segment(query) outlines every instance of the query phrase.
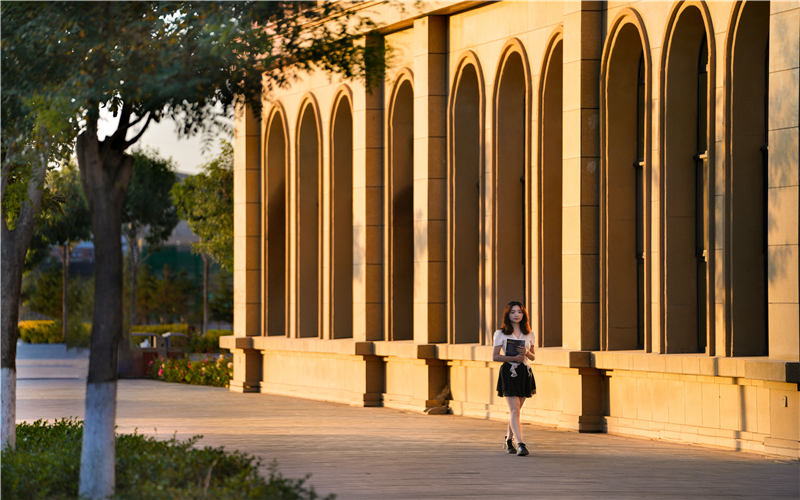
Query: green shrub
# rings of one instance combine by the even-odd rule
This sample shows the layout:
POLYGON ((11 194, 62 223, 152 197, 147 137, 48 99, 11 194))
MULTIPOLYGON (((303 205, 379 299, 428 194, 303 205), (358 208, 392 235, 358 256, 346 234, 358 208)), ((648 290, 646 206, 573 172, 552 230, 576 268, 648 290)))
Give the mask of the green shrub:
POLYGON ((36 320, 34 321, 23 321, 18 323, 19 332, 19 336, 24 342, 31 343, 59 343, 63 341, 60 322, 52 320, 36 320))
MULTIPOLYGON (((196 447, 201 435, 182 441, 174 438, 164 441, 134 433, 116 435, 116 489, 114 499, 189 499, 204 498, 227 499, 315 499, 319 497, 306 480, 285 478, 278 471, 274 461, 269 468, 269 477, 265 478, 258 474, 260 463, 255 457, 239 452, 227 452, 221 447, 196 447)), ((49 423, 39 420, 33 423, 17 424, 17 446, 15 450, 6 449, 2 453, 2 466, 1 491, 3 499, 73 499, 77 498, 82 430, 82 422, 75 419, 64 419, 49 423)))
POLYGON ((190 328, 188 324, 184 323, 176 323, 172 324, 142 325, 136 325, 131 327, 131 332, 136 332, 160 334, 171 332, 188 334, 190 328))
POLYGON ((234 333, 230 330, 209 330, 203 335, 191 335, 188 342, 188 351, 195 353, 217 353, 221 352, 219 345, 219 337, 225 335, 231 335, 234 333))
MULTIPOLYGON (((91 324, 86 322, 71 321, 68 326, 66 342, 68 347, 82 347, 87 348, 90 346, 91 324)), ((61 329, 61 323, 57 322, 59 330, 61 329)))
POLYGON ((208 358, 197 361, 192 361, 188 358, 159 358, 151 362, 148 371, 151 378, 168 382, 186 383, 196 385, 207 385, 221 387, 228 387, 233 374, 233 367, 232 358, 228 355, 216 359, 208 358))
POLYGON ((66 339, 62 336, 62 325, 61 321, 51 320, 36 320, 34 321, 23 321, 18 323, 20 337, 24 342, 31 343, 61 343, 66 340, 66 344, 70 347, 88 347, 91 330, 91 325, 88 323, 76 321, 70 321, 66 339))

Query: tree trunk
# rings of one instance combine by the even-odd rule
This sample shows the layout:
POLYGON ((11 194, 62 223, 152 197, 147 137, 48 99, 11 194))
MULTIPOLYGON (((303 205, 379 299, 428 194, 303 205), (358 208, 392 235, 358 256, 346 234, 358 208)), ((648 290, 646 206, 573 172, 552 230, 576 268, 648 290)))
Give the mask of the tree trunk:
POLYGON ((203 316, 202 333, 204 334, 208 332, 209 314, 209 303, 208 299, 209 289, 208 283, 209 279, 209 256, 202 252, 203 268, 203 316))
MULTIPOLYGON (((0 289, 0 341, 1 345, 0 384, 2 391, 2 410, 0 438, 1 449, 15 448, 16 388, 16 347, 18 335, 19 302, 24 261, 34 230, 34 219, 40 210, 47 159, 42 157, 38 164, 32 165, 27 187, 27 200, 23 203, 14 229, 10 230, 5 216, 2 216, 0 243, 1 264, 3 285, 0 289)), ((4 169, 2 176, 3 195, 8 182, 8 170, 4 169)))
POLYGON ((65 343, 67 341, 68 327, 68 281, 70 252, 70 243, 68 240, 62 247, 62 338, 65 343))
POLYGON ((122 294, 123 268, 121 238, 121 210, 133 168, 133 158, 125 154, 124 135, 122 144, 112 136, 101 142, 97 138, 96 121, 90 120, 86 131, 78 136, 76 147, 82 183, 90 206, 95 249, 95 291, 89 366, 87 381, 85 415, 80 467, 79 495, 93 500, 113 496, 115 483, 115 439, 114 435, 116 400, 118 345, 122 335, 123 323, 122 294))

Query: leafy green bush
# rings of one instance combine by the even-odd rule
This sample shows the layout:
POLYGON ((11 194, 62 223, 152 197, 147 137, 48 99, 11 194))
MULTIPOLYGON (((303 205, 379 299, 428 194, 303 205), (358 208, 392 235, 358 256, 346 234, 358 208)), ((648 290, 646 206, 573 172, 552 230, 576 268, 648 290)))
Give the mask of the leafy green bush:
POLYGON ((51 320, 37 320, 33 321, 23 321, 18 323, 20 337, 24 342, 31 343, 63 343, 66 339, 66 344, 70 347, 88 347, 91 330, 91 325, 85 322, 71 321, 67 332, 67 338, 63 340, 61 321, 51 320))
POLYGON ((207 358, 197 361, 192 361, 188 358, 159 358, 151 362, 148 371, 150 377, 163 381, 222 387, 228 387, 233 374, 233 364, 230 356, 221 356, 217 359, 207 358))
MULTIPOLYGON (((89 347, 91 334, 91 324, 87 322, 83 322, 71 321, 68 326, 66 342, 68 347, 89 347)), ((59 330, 61 329, 61 323, 57 322, 59 330)))
MULTIPOLYGON (((201 435, 185 440, 172 439, 161 441, 135 433, 116 435, 116 490, 114 499, 189 499, 204 498, 227 499, 315 499, 319 497, 306 480, 285 478, 279 473, 275 461, 270 465, 268 479, 258 474, 260 463, 255 457, 239 452, 227 452, 221 447, 196 447, 201 435)), ((75 419, 64 419, 49 423, 39 420, 33 423, 17 424, 17 449, 2 451, 2 479, 1 491, 3 499, 73 499, 77 497, 82 431, 82 422, 75 419)))
POLYGON ((23 321, 18 323, 19 333, 20 338, 25 342, 30 343, 59 343, 63 341, 60 322, 52 320, 36 320, 34 321, 23 321))
POLYGON ((131 332, 136 332, 160 334, 171 332, 189 334, 189 325, 185 323, 175 323, 173 324, 141 325, 136 325, 131 327, 131 332))
POLYGON ((225 335, 231 335, 234 333, 230 330, 226 330, 219 329, 215 330, 209 330, 203 335, 191 335, 188 342, 188 351, 195 353, 217 353, 221 352, 219 345, 219 337, 225 335))

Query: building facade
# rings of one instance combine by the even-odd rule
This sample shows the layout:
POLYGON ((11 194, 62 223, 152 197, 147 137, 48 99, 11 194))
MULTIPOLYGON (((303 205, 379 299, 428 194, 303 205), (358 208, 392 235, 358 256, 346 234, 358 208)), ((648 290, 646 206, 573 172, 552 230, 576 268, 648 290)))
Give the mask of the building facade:
POLYGON ((232 390, 263 392, 419 411, 446 405, 455 414, 483 418, 506 418, 507 406, 494 390, 499 364, 492 361, 491 340, 506 302, 517 298, 527 305, 538 347, 534 369, 539 391, 525 407, 522 421, 588 432, 606 432, 737 449, 800 458, 800 249, 798 245, 798 126, 800 54, 800 2, 501 2, 364 3, 359 6, 380 26, 367 40, 391 48, 391 61, 382 86, 372 89, 322 73, 309 74, 271 95, 259 117, 244 109, 235 118, 235 208, 234 335, 220 341, 235 354, 232 390))

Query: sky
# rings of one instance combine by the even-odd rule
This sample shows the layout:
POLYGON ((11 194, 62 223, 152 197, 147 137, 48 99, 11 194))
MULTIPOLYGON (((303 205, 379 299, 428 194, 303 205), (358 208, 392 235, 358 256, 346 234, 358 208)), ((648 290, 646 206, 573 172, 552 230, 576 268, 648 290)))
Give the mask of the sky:
MULTIPOLYGON (((210 144, 204 144, 201 136, 179 139, 177 135, 175 123, 171 120, 164 120, 159 123, 151 123, 145 133, 131 148, 136 149, 155 149, 163 158, 172 158, 175 163, 177 172, 193 175, 200 172, 202 165, 211 160, 219 151, 219 141, 214 141, 210 144)), ((102 138, 116 130, 116 120, 101 109, 101 117, 99 125, 99 136, 102 138)), ((128 139, 134 136, 134 132, 129 132, 128 139)), ((231 137, 221 137, 221 139, 231 140, 231 137)))

